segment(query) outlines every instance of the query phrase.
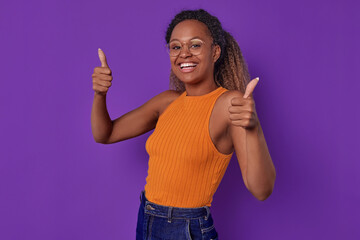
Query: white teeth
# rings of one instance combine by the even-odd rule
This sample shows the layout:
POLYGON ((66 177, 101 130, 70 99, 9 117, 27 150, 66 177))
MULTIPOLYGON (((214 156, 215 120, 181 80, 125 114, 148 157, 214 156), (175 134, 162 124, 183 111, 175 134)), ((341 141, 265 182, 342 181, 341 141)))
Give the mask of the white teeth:
POLYGON ((198 64, 192 63, 181 63, 180 67, 182 68, 187 67, 194 67, 198 64))

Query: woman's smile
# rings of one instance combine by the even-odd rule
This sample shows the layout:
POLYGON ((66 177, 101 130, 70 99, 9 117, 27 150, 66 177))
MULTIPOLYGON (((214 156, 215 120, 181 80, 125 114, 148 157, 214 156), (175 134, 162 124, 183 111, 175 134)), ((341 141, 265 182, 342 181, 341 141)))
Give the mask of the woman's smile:
POLYGON ((186 73, 194 71, 196 67, 198 64, 199 63, 191 62, 181 62, 183 63, 179 63, 178 66, 180 67, 180 71, 184 73, 186 73))

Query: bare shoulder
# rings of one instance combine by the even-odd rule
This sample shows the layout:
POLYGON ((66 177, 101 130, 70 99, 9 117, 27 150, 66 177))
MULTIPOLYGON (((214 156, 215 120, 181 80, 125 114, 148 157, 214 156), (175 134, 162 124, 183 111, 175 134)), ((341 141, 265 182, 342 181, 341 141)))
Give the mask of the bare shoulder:
POLYGON ((163 92, 162 93, 166 99, 170 100, 168 101, 172 101, 174 100, 181 95, 181 92, 180 92, 173 90, 167 90, 163 92))
POLYGON ((230 107, 231 103, 231 99, 237 97, 238 97, 242 98, 244 94, 241 91, 237 90, 229 90, 227 91, 223 94, 222 95, 223 99, 224 97, 224 102, 226 102, 230 107))
POLYGON ((162 112, 166 107, 166 106, 179 96, 181 93, 178 92, 173 90, 166 90, 159 93, 152 97, 141 106, 133 111, 134 111, 146 114, 147 116, 144 117, 150 116, 151 119, 155 121, 160 116, 162 112))
POLYGON ((220 95, 216 103, 218 111, 220 111, 220 115, 223 116, 224 119, 223 120, 227 122, 228 126, 232 123, 231 122, 229 116, 229 109, 231 106, 231 100, 234 98, 238 98, 238 97, 242 98, 243 97, 243 93, 241 91, 237 90, 229 90, 220 95))

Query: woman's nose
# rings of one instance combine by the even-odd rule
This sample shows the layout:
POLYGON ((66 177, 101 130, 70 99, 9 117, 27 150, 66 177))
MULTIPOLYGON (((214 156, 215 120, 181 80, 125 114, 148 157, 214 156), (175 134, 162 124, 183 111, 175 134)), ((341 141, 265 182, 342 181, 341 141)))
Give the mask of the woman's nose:
POLYGON ((182 57, 192 56, 190 55, 192 55, 188 48, 187 47, 183 47, 181 50, 180 54, 178 54, 182 57))

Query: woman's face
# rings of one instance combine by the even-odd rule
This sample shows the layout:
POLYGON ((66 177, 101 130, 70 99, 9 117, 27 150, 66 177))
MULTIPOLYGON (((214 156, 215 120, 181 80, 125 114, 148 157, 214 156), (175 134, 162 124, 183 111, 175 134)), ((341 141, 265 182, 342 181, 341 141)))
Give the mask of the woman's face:
POLYGON ((210 32, 205 24, 196 20, 184 20, 175 26, 172 32, 170 39, 169 44, 175 43, 182 48, 178 56, 170 56, 171 67, 173 72, 180 80, 186 84, 195 84, 204 81, 213 81, 214 64, 220 55, 220 47, 217 45, 212 46, 213 39, 212 38, 210 32), (192 45, 190 41, 199 42, 199 39, 205 43, 201 47, 201 52, 199 55, 195 55, 190 51, 188 47, 192 47, 196 48, 196 46, 192 45), (183 63, 193 63, 193 66, 184 67, 183 63), (180 42, 183 45, 179 45, 180 42))

